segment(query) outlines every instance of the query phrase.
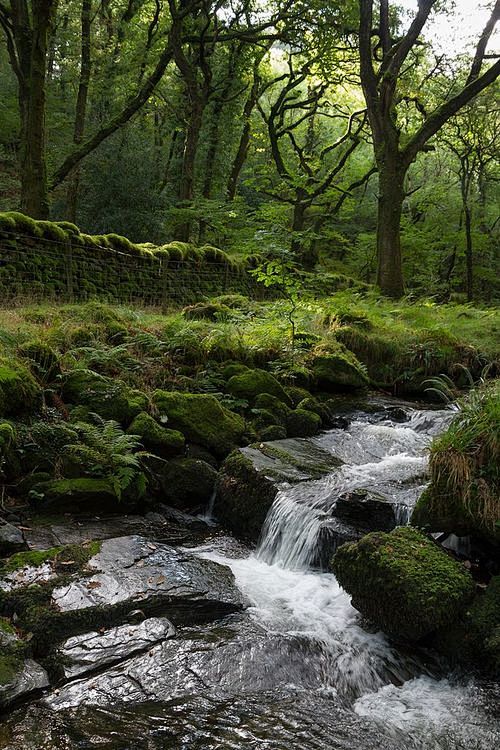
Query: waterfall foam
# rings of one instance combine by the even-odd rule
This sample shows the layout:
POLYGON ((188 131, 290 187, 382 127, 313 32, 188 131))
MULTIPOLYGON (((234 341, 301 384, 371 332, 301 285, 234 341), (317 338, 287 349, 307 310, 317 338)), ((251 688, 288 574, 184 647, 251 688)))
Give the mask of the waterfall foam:
MULTIPOLYGON (((347 463, 325 478, 283 488, 276 498, 264 525, 258 550, 249 556, 232 559, 225 554, 208 549, 202 554, 230 566, 241 589, 251 603, 250 612, 253 619, 274 636, 281 635, 287 645, 279 652, 279 637, 274 644, 276 664, 289 657, 290 638, 306 639, 301 680, 294 671, 295 689, 331 693, 351 707, 358 716, 367 718, 407 747, 429 750, 456 750, 467 747, 488 750, 498 742, 500 732, 483 727, 485 714, 471 709, 465 715, 463 710, 470 698, 469 689, 444 679, 439 666, 427 655, 425 660, 400 650, 391 644, 381 632, 370 632, 361 626, 361 618, 332 574, 314 571, 310 567, 317 555, 321 532, 333 521, 329 512, 341 493, 365 486, 383 492, 393 504, 398 523, 407 523, 413 505, 424 486, 428 447, 433 436, 444 428, 452 416, 450 411, 413 412, 408 424, 394 424, 378 415, 368 415, 353 422, 347 430, 331 430, 315 440, 347 463), (470 741, 478 725, 483 728, 475 746, 470 741)), ((270 660, 267 669, 274 669, 270 660)))

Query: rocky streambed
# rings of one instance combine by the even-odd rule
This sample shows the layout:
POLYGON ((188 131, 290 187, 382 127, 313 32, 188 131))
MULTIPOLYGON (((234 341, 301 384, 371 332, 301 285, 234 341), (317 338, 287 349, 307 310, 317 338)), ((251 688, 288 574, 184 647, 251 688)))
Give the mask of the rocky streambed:
POLYGON ((3 707, 0 748, 36 750, 104 748, 111 750, 269 748, 338 748, 356 750, 415 748, 445 750, 490 750, 500 744, 499 687, 453 671, 431 651, 397 646, 363 620, 325 565, 337 545, 375 529, 386 531, 405 521, 424 485, 428 442, 447 425, 451 413, 379 402, 368 412, 353 412, 335 428, 315 438, 277 441, 241 450, 241 460, 223 470, 213 508, 203 520, 161 507, 146 517, 130 516, 103 518, 65 517, 40 519, 21 531, 30 550, 10 559, 0 579, 4 618, 0 632, 3 653, 0 692, 3 707), (214 524, 212 512, 222 518, 226 528, 255 539, 264 523, 260 542, 246 546, 214 524))

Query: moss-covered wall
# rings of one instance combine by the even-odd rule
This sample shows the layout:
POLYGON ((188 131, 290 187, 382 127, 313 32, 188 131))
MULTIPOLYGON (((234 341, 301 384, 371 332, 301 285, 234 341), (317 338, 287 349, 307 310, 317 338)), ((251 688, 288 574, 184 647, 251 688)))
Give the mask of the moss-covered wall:
POLYGON ((76 226, 67 222, 36 221, 20 213, 0 213, 0 293, 3 299, 22 298, 55 298, 65 300, 85 300, 97 297, 111 301, 124 302, 138 301, 149 304, 167 306, 169 302, 188 303, 205 295, 209 296, 223 292, 239 292, 254 296, 259 294, 257 284, 248 272, 248 266, 235 260, 219 249, 209 246, 198 248, 186 243, 175 242, 159 247, 147 243, 138 245, 121 236, 113 234, 94 236, 82 234, 76 226))

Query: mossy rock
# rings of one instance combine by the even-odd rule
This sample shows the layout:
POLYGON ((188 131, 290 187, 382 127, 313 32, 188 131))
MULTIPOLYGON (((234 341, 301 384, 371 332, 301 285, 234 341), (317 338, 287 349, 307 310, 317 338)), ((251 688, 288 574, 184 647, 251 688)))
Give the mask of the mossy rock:
POLYGON ((321 418, 315 413, 311 411, 303 409, 295 409, 287 414, 286 424, 287 436, 292 438, 295 437, 310 437, 316 435, 321 428, 321 418))
POLYGON ((275 396, 267 393, 263 393, 258 395, 255 401, 255 408, 261 410, 265 410, 273 415, 274 419, 273 424, 285 425, 287 417, 291 410, 285 403, 275 396))
POLYGON ((18 362, 12 359, 0 358, 0 416, 7 416, 33 412, 41 402, 41 391, 30 371, 18 362))
POLYGON ((271 424, 259 430, 258 439, 264 442, 280 440, 287 438, 287 433, 286 428, 280 425, 271 424))
POLYGON ((0 457, 3 457, 12 445, 14 443, 16 434, 13 425, 8 422, 0 422, 0 457))
POLYGON ((23 359, 27 360, 30 367, 35 376, 47 382, 53 381, 61 372, 58 357, 54 350, 47 344, 40 341, 31 341, 23 344, 18 348, 18 353, 23 359))
POLYGON ((460 409, 449 425, 447 430, 434 440, 431 447, 430 466, 431 479, 430 484, 419 499, 412 515, 411 524, 430 531, 454 533, 458 536, 471 535, 500 549, 500 467, 498 459, 498 426, 500 422, 500 382, 496 381, 471 392, 463 402, 460 409))
POLYGON ((238 362, 228 362, 224 367, 222 371, 223 378, 227 381, 231 379, 233 376, 240 375, 251 370, 248 366, 238 362))
POLYGON ((296 408, 302 400, 312 397, 311 396, 310 392, 304 388, 297 386, 288 386, 284 389, 292 404, 293 408, 296 408))
POLYGON ((300 402, 297 406, 298 410, 310 411, 319 416, 323 425, 327 425, 331 423, 332 419, 331 413, 328 407, 313 397, 307 397, 300 402))
POLYGON ((188 441, 198 444, 206 448, 219 458, 223 458, 243 441, 245 432, 245 423, 243 419, 223 406, 214 396, 202 394, 192 394, 175 391, 170 392, 159 390, 152 395, 154 403, 161 416, 167 416, 170 428, 181 431, 188 441))
POLYGON ((396 529, 389 533, 375 532, 367 535, 358 542, 341 546, 333 557, 331 567, 340 584, 352 597, 352 605, 390 636, 399 640, 415 642, 458 620, 471 600, 474 593, 474 582, 463 566, 450 557, 432 541, 415 529, 407 527, 396 529))
POLYGON ((170 457, 183 452, 185 445, 185 438, 181 432, 163 427, 155 419, 145 412, 142 412, 134 418, 127 431, 129 434, 138 435, 145 448, 149 451, 163 457, 170 457))
POLYGON ((226 460, 221 469, 217 482, 214 510, 216 516, 223 526, 238 536, 254 541, 258 539, 264 521, 277 493, 276 484, 255 469, 251 460, 240 451, 235 451, 226 460))
POLYGON ((142 392, 131 389, 121 381, 100 375, 90 370, 80 369, 69 372, 63 380, 62 393, 64 400, 71 404, 85 406, 105 419, 112 419, 127 427, 135 416, 146 410, 148 403, 148 398, 142 392))
POLYGON ((190 458, 178 458, 167 462, 163 467, 160 476, 160 481, 164 497, 168 504, 183 510, 198 508, 208 505, 213 493, 217 476, 217 471, 203 460, 190 458))
POLYGON ((203 320, 203 319, 215 321, 222 317, 227 317, 231 312, 229 308, 224 305, 216 303, 207 303, 201 302, 194 305, 188 306, 183 309, 183 316, 189 320, 203 320))
POLYGON ((336 352, 325 351, 315 354, 311 359, 310 364, 317 387, 322 390, 331 392, 364 388, 368 385, 368 378, 363 368, 354 355, 345 353, 340 351, 336 352))
POLYGON ((37 484, 31 489, 29 496, 33 503, 47 507, 69 511, 76 508, 80 510, 102 508, 108 505, 115 506, 118 502, 115 490, 110 480, 95 478, 78 478, 74 479, 66 479, 54 480, 37 484))
POLYGON ((250 369, 230 378, 227 384, 227 391, 235 397, 254 403, 256 398, 261 394, 269 394, 275 397, 287 405, 291 404, 290 400, 282 386, 272 374, 260 369, 250 369))

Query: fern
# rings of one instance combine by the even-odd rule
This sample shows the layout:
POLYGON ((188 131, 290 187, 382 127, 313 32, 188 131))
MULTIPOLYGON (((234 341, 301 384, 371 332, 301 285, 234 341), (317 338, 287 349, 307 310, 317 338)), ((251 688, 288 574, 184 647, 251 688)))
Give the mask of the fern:
POLYGON ((76 423, 74 427, 77 439, 67 444, 64 449, 68 456, 78 461, 88 475, 107 479, 112 485, 117 498, 121 500, 123 492, 134 485, 139 497, 143 496, 147 487, 147 478, 144 468, 143 459, 151 455, 141 450, 142 446, 138 436, 125 433, 119 424, 112 420, 105 420, 95 414, 90 414, 95 424, 83 423, 76 423))

